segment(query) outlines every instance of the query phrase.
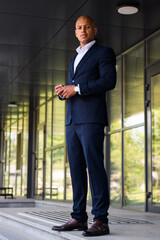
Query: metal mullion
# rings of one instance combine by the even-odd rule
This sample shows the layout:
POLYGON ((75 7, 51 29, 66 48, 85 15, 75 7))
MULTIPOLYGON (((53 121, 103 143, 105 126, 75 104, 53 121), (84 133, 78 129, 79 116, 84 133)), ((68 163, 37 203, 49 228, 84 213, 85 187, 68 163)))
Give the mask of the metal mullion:
MULTIPOLYGON (((145 161, 145 193, 149 192, 148 191, 148 139, 147 135, 148 130, 147 113, 147 107, 145 103, 146 103, 147 99, 147 93, 148 87, 146 86, 149 86, 147 82, 147 76, 145 68, 146 68, 148 60, 148 56, 147 41, 144 41, 144 139, 145 153, 144 151, 145 157, 144 155, 145 161)), ((148 200, 146 195, 145 200, 145 211, 148 211, 148 200)))
POLYGON ((21 142, 22 140, 21 147, 21 196, 22 194, 22 188, 23 180, 22 182, 23 178, 23 173, 22 168, 24 159, 23 146, 24 132, 24 104, 23 106, 23 110, 22 125, 22 137, 21 142))
MULTIPOLYGON (((50 189, 51 187, 50 195, 50 199, 52 199, 52 175, 53 161, 53 150, 52 149, 48 151, 51 151, 51 170, 50 175, 51 173, 50 184, 50 189)), ((51 119, 51 147, 53 144, 53 97, 51 101, 52 101, 51 119)))
POLYGON ((124 127, 124 106, 125 100, 124 102, 125 93, 124 95, 125 91, 124 85, 125 79, 125 73, 124 75, 125 67, 125 56, 123 55, 121 59, 121 78, 122 82, 121 87, 121 106, 122 112, 121 125, 122 123, 121 132, 121 169, 122 173, 121 177, 122 191, 121 205, 122 207, 125 205, 125 201, 124 184, 124 129, 123 131, 124 127))
MULTIPOLYGON (((10 161, 8 161, 8 188, 10 184, 10 161)), ((11 138, 10 136, 9 139, 9 159, 11 159, 11 138)), ((9 127, 10 131, 10 134, 9 135, 11 136, 11 115, 10 117, 10 129, 9 127)), ((10 112, 10 114, 11 114, 11 113, 10 112)))
MULTIPOLYGON (((53 121, 54 106, 54 96, 52 99, 52 116, 51 125, 52 123, 51 132, 51 186, 50 184, 52 190, 52 186, 53 180, 52 182, 53 178, 53 134, 54 128, 53 127, 53 123, 54 119, 53 121)), ((51 190, 51 194, 50 198, 52 199, 52 192, 51 190)))

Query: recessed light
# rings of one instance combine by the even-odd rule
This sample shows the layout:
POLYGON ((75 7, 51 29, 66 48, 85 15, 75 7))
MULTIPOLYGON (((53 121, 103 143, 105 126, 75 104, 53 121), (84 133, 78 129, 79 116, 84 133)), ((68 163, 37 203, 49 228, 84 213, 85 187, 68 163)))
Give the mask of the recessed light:
POLYGON ((11 108, 16 107, 17 107, 17 106, 16 102, 10 102, 9 104, 8 102, 8 107, 13 107, 11 108))
POLYGON ((139 3, 136 1, 120 1, 117 5, 117 11, 121 14, 125 15, 129 15, 136 14, 139 10, 139 3))

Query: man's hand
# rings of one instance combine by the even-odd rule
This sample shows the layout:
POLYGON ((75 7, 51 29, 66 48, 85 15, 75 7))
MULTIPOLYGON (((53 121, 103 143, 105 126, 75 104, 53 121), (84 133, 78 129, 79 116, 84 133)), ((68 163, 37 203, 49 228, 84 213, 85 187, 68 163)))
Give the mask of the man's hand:
POLYGON ((56 86, 55 87, 55 91, 57 94, 58 95, 62 95, 63 89, 64 86, 62 85, 58 85, 56 86))
POLYGON ((62 96, 66 98, 67 99, 77 94, 76 90, 75 92, 74 89, 75 85, 69 85, 65 86, 61 85, 57 85, 55 88, 55 90, 57 94, 62 96))

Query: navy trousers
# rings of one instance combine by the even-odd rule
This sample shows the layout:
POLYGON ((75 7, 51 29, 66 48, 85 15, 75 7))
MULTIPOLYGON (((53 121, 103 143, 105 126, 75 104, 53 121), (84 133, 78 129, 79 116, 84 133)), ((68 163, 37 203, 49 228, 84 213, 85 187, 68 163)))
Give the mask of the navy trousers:
POLYGON ((70 125, 66 126, 66 137, 67 149, 70 167, 72 183, 73 191, 73 212, 71 213, 71 217, 81 222, 87 221, 86 205, 87 191, 87 185, 88 187, 87 178, 87 168, 88 170, 90 187, 91 191, 92 199, 92 213, 94 216, 94 221, 101 221, 107 223, 108 221, 109 196, 108 187, 108 182, 106 172, 104 168, 103 144, 104 140, 104 126, 99 124, 74 124, 73 121, 70 125))

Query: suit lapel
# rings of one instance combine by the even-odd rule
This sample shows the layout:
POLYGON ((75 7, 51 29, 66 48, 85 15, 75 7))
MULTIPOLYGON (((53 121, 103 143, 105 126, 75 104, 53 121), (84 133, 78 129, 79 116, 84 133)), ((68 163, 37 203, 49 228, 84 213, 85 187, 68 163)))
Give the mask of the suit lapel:
POLYGON ((77 54, 72 58, 70 66, 70 70, 72 78, 74 77, 74 62, 77 55, 77 54))
POLYGON ((77 66, 76 69, 75 74, 74 71, 74 62, 75 58, 77 55, 73 58, 72 65, 72 70, 73 76, 72 74, 73 77, 73 79, 81 67, 82 66, 84 66, 84 64, 86 61, 87 60, 88 60, 95 51, 97 48, 97 44, 95 43, 87 52, 83 57, 77 66))

